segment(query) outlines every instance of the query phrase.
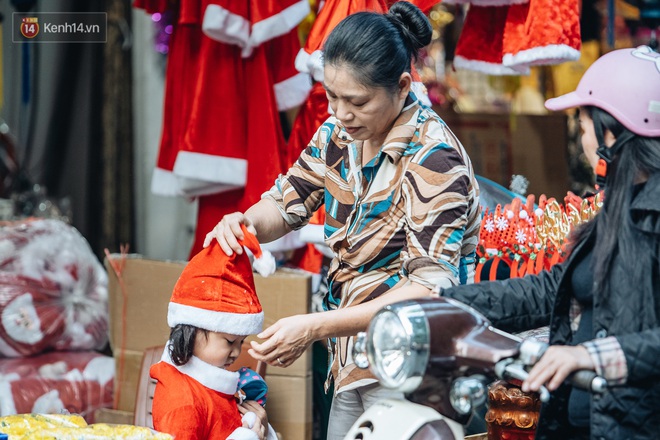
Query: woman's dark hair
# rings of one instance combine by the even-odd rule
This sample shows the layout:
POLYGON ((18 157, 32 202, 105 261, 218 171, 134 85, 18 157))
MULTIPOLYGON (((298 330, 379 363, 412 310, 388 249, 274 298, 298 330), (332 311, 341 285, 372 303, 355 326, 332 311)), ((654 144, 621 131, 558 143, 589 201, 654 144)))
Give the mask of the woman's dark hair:
MULTIPOLYGON (((617 264, 623 265, 622 270, 631 277, 629 286, 633 286, 645 295, 652 294, 651 275, 660 271, 658 256, 660 241, 657 235, 650 235, 635 227, 630 207, 637 192, 640 175, 649 177, 660 172, 660 138, 653 138, 637 136, 624 144, 608 166, 603 207, 593 221, 587 223, 576 231, 572 242, 576 244, 588 236, 595 229, 599 235, 593 249, 593 269, 595 288, 607 293, 610 288, 610 281, 614 275, 613 266, 616 257, 617 264)), ((627 129, 607 112, 597 107, 583 107, 580 111, 586 111, 592 118, 595 113, 603 125, 603 132, 608 129, 616 138, 627 129)))
POLYGON ((393 4, 388 13, 362 12, 350 15, 340 22, 330 34, 324 45, 323 54, 325 65, 345 66, 351 69, 356 79, 364 86, 386 88, 392 91, 396 90, 402 72, 410 72, 412 59, 417 57, 418 50, 430 44, 432 33, 430 22, 418 7, 406 1, 401 1, 393 4))
POLYGON ((172 360, 175 365, 180 366, 185 364, 192 358, 194 349, 196 336, 201 332, 206 338, 208 335, 208 331, 190 325, 180 324, 171 329, 169 341, 169 353, 172 360))

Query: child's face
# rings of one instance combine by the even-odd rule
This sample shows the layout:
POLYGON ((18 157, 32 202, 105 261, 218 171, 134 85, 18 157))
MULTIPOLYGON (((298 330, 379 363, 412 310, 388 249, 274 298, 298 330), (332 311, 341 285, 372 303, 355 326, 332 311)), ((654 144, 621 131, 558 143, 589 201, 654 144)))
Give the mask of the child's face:
POLYGON ((193 350, 193 354, 200 359, 205 362, 220 368, 225 368, 232 364, 240 354, 242 346, 246 336, 240 336, 224 333, 208 331, 206 336, 200 330, 195 339, 195 345, 193 350))

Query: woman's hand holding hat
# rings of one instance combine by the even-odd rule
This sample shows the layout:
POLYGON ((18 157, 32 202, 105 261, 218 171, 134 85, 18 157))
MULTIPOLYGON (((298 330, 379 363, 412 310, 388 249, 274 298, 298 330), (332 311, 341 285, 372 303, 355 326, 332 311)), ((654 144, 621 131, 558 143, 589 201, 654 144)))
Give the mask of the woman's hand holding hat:
POLYGON ((256 230, 251 220, 245 214, 238 212, 224 216, 220 222, 216 225, 212 231, 207 234, 203 244, 204 247, 208 247, 212 242, 213 238, 217 240, 220 246, 229 257, 235 252, 238 254, 242 254, 244 250, 242 244, 238 242, 244 239, 245 235, 240 225, 244 225, 247 230, 254 235, 256 235, 256 230))

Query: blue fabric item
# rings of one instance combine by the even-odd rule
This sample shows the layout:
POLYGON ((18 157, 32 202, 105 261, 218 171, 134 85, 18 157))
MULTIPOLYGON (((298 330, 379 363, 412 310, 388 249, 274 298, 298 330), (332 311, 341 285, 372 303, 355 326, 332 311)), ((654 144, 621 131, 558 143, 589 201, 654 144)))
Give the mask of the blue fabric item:
POLYGON ((243 367, 238 370, 239 375, 238 390, 242 391, 245 395, 247 400, 252 400, 265 407, 268 388, 266 382, 258 373, 246 367, 243 367))

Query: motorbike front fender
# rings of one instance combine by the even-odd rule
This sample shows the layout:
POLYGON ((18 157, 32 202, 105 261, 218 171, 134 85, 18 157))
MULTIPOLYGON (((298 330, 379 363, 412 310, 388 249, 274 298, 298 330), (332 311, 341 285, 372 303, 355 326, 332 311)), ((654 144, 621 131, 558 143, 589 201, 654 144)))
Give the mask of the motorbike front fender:
POLYGON ((366 410, 358 419, 350 429, 344 440, 448 440, 464 440, 463 426, 443 416, 431 408, 410 402, 406 400, 397 400, 387 399, 376 403, 366 410))

